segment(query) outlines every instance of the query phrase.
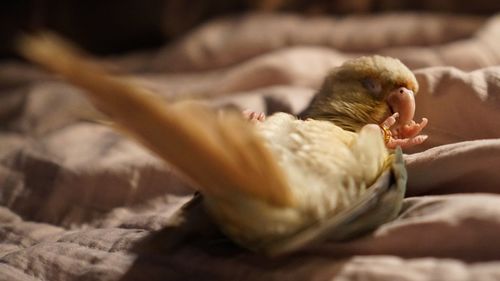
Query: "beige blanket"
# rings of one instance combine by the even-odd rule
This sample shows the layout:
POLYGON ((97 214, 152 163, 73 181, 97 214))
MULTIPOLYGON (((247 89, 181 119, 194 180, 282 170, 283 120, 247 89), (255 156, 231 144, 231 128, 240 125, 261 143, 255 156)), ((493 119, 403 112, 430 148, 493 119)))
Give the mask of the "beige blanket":
POLYGON ((500 17, 484 18, 461 16, 400 14, 353 18, 308 18, 292 15, 249 15, 218 20, 207 24, 178 42, 156 51, 104 59, 133 74, 134 79, 170 99, 203 98, 216 105, 229 104, 271 113, 277 111, 298 112, 306 105, 327 70, 348 58, 365 53, 377 53, 399 57, 416 71, 421 89, 417 97, 417 118, 426 116, 431 121, 425 132, 431 136, 426 144, 406 155, 409 178, 407 197, 399 217, 368 235, 345 243, 324 242, 285 257, 267 258, 237 248, 216 231, 201 211, 185 205, 192 197, 192 191, 170 166, 123 136, 102 125, 86 121, 90 108, 76 89, 26 65, 3 62, 0 66, 0 280, 407 280, 494 280, 500 278, 500 101, 500 63, 500 17), (188 209, 193 216, 180 224, 178 212, 188 209))

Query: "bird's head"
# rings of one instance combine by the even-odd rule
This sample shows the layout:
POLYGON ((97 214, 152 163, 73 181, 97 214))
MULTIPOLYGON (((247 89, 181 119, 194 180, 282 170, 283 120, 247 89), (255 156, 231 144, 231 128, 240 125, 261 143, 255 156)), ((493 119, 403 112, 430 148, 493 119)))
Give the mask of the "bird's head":
POLYGON ((378 56, 367 56, 350 60, 338 67, 333 69, 326 77, 321 88, 308 107, 303 113, 303 117, 330 121, 347 130, 358 131, 363 126, 369 123, 379 124, 393 113, 398 112, 399 118, 396 126, 401 126, 413 120, 415 109, 414 95, 418 90, 418 83, 413 73, 400 61, 394 58, 378 56))

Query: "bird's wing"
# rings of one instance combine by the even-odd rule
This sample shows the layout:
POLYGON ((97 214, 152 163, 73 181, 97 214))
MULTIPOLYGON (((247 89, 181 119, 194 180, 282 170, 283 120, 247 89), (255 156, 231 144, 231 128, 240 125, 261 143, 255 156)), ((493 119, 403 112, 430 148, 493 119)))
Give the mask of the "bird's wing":
POLYGON ((407 172, 405 167, 401 148, 398 147, 387 162, 387 166, 374 184, 353 204, 340 212, 321 221, 312 221, 296 232, 278 241, 272 241, 265 245, 261 245, 262 248, 266 249, 266 253, 272 256, 290 252, 298 248, 323 240, 338 241, 342 241, 354 238, 366 233, 372 230, 378 226, 395 218, 401 209, 406 188, 407 176, 407 172))
POLYGON ((63 40, 51 34, 44 34, 39 36, 25 37, 20 41, 19 49, 26 58, 62 76, 72 83, 86 90, 86 94, 101 111, 109 116, 120 126, 166 161, 172 164, 194 181, 205 194, 224 197, 228 193, 238 192, 249 195, 275 206, 293 206, 293 198, 288 188, 286 179, 272 155, 254 129, 238 114, 229 111, 222 117, 214 112, 193 103, 167 104, 145 89, 139 87, 122 77, 111 75, 96 61, 82 53, 63 40))

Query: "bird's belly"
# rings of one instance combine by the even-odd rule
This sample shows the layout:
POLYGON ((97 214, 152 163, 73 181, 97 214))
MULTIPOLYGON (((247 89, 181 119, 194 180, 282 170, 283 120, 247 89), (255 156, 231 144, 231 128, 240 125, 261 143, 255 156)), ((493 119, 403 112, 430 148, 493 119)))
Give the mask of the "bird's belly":
POLYGON ((260 131, 285 174, 295 198, 301 198, 298 200, 299 208, 314 219, 320 219, 342 208, 357 198, 365 188, 362 177, 359 177, 359 166, 352 152, 352 145, 357 137, 356 133, 346 131, 330 122, 311 120, 305 121, 296 119, 291 115, 279 114, 270 117, 267 121, 259 126, 260 131))
MULTIPOLYGON (((308 121, 298 120, 291 115, 280 113, 270 117, 264 122, 257 125, 259 132, 266 142, 286 177, 289 188, 295 200, 295 205, 286 207, 278 207, 269 205, 263 202, 246 197, 234 198, 235 204, 225 211, 220 207, 213 207, 216 217, 223 217, 225 222, 225 231, 248 246, 265 241, 271 241, 288 236, 313 223, 334 215, 356 200, 376 178, 387 153, 379 132, 374 135, 377 149, 372 154, 364 152, 365 147, 360 145, 359 134, 345 131, 329 122, 312 120, 308 121)), ((373 150, 370 144, 366 149, 373 150)))

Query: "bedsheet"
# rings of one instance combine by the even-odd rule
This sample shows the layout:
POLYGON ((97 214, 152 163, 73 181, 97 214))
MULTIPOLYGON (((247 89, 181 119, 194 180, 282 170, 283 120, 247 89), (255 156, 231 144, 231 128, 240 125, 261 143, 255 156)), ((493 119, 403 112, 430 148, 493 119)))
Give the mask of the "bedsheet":
POLYGON ((324 242, 283 257, 267 258, 238 248, 218 233, 201 210, 193 210, 193 228, 180 229, 179 213, 192 207, 193 191, 174 169, 126 137, 99 123, 90 121, 93 112, 79 90, 29 65, 13 62, 0 63, 0 280, 384 280, 498 280, 500 276, 500 65, 500 16, 489 18, 427 14, 407 14, 336 18, 291 15, 249 14, 237 17, 223 18, 208 23, 179 41, 158 50, 101 59, 128 75, 137 82, 172 100, 190 98, 200 99, 215 106, 234 106, 272 113, 279 111, 297 113, 307 104, 327 70, 354 56, 375 53, 397 57, 414 69, 419 83, 416 118, 427 117, 431 121, 425 131, 429 138, 425 145, 404 152, 409 174, 408 189, 403 208, 397 219, 360 238, 342 243, 324 242))

